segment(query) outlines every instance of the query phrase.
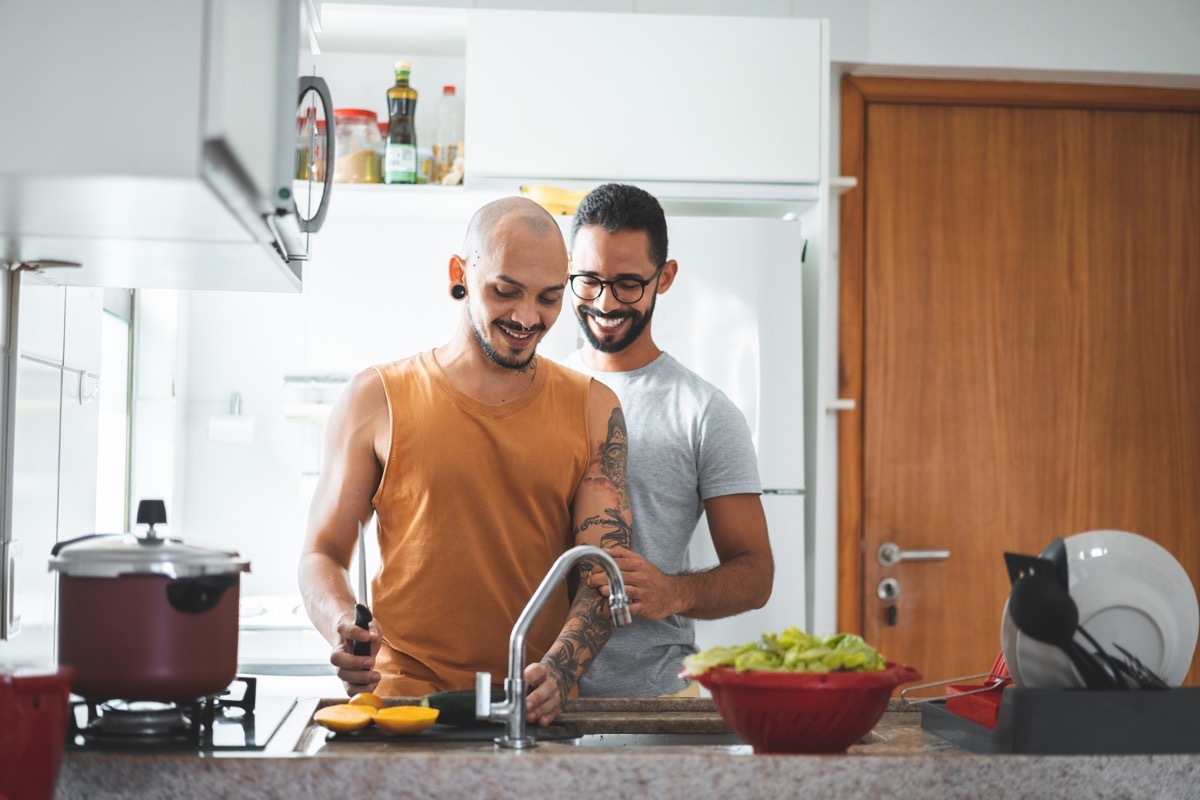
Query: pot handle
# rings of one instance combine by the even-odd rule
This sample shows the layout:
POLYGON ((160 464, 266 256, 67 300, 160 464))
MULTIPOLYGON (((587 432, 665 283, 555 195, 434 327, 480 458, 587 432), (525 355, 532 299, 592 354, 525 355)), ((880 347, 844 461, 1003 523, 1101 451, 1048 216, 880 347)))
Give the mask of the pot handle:
POLYGON ((51 554, 52 557, 57 556, 64 547, 83 541, 96 538, 101 538, 119 536, 124 534, 113 534, 115 533, 101 534, 90 534, 63 541, 58 542, 52 547, 51 554))
POLYGON ((221 574, 187 578, 168 582, 166 589, 168 601, 174 609, 187 614, 197 614, 207 612, 217 605, 224 593, 238 582, 237 574, 221 574))

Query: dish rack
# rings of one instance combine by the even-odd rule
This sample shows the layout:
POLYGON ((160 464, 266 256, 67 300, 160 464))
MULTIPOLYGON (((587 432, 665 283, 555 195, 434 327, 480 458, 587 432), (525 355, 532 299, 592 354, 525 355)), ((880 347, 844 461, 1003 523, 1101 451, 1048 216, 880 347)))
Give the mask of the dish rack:
POLYGON ((994 728, 947 710, 947 699, 934 699, 921 705, 922 728, 964 749, 979 753, 1051 754, 1200 754, 1200 687, 1184 687, 1165 690, 1094 691, 1081 689, 1034 689, 1011 687, 1001 689, 994 728))

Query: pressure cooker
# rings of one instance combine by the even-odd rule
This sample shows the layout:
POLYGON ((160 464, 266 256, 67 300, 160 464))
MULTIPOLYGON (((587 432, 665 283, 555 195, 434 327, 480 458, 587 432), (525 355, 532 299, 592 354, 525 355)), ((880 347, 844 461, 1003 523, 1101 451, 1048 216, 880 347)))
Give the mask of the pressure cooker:
POLYGON ((240 574, 249 570, 249 562, 232 552, 158 536, 153 527, 166 521, 165 507, 161 500, 142 500, 136 522, 149 526, 145 534, 94 534, 58 543, 51 553, 50 569, 58 572, 58 662, 76 670, 71 691, 87 699, 178 702, 221 693, 236 676, 240 588, 240 574))

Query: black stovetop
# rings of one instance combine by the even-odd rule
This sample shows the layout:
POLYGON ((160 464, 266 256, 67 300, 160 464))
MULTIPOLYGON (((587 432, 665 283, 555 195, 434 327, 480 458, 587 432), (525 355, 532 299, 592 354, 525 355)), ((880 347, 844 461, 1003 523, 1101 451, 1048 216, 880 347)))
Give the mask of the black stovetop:
POLYGON ((70 720, 66 744, 67 751, 184 751, 209 752, 262 750, 297 703, 294 698, 257 694, 256 679, 252 677, 237 677, 224 693, 171 704, 117 700, 99 701, 72 696, 70 720))

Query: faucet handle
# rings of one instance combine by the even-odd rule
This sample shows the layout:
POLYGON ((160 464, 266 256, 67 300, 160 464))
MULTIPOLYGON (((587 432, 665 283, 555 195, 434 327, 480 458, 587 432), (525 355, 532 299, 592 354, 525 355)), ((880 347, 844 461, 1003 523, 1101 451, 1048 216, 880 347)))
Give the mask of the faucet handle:
POLYGON ((491 719, 491 676, 490 672, 476 672, 476 692, 475 711, 477 719, 491 719))

